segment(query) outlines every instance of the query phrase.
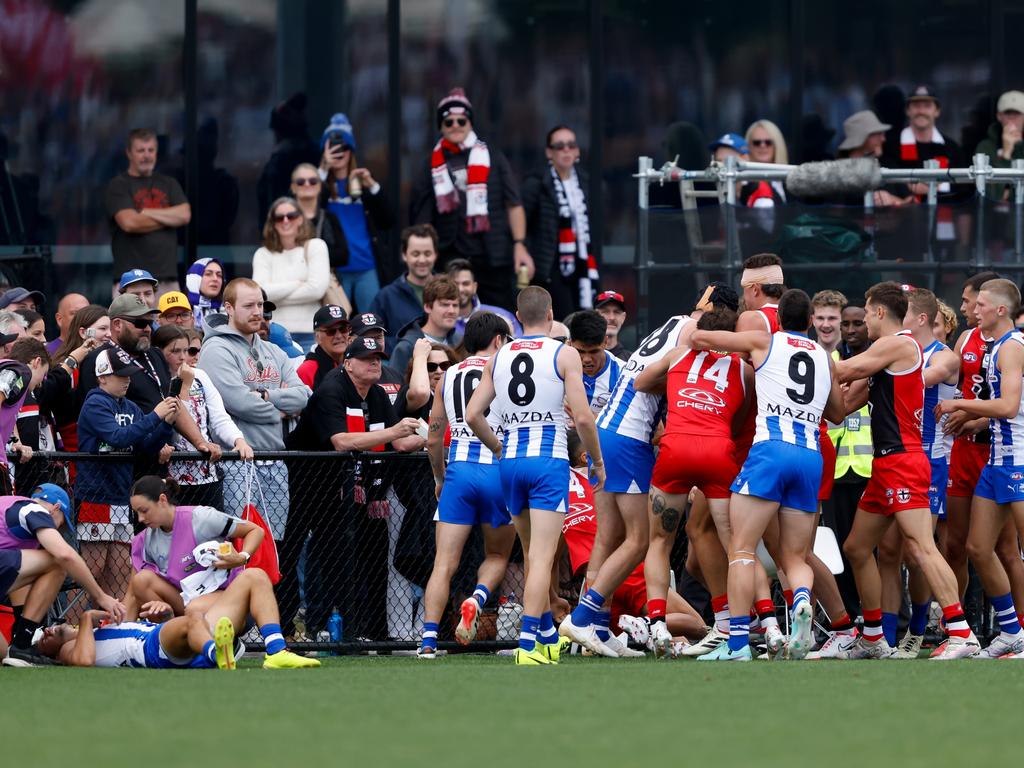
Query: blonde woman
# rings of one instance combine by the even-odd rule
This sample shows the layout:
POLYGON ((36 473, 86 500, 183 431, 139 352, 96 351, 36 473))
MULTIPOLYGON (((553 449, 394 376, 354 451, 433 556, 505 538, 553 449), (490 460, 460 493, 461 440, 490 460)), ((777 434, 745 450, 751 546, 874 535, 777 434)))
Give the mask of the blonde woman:
POLYGON ((263 246, 256 251, 253 258, 253 280, 263 288, 269 301, 275 304, 275 321, 287 329, 295 341, 307 351, 314 341, 312 319, 329 287, 330 270, 328 250, 323 240, 312 236, 314 231, 293 197, 280 197, 271 205, 263 231, 263 246))
MULTIPOLYGON (((749 159, 754 162, 787 164, 788 160, 788 150, 783 135, 777 125, 765 118, 755 122, 748 128, 745 137, 749 150, 749 159)), ((784 186, 780 180, 772 182, 755 182, 744 184, 740 194, 741 203, 749 207, 768 208, 787 202, 784 186)))

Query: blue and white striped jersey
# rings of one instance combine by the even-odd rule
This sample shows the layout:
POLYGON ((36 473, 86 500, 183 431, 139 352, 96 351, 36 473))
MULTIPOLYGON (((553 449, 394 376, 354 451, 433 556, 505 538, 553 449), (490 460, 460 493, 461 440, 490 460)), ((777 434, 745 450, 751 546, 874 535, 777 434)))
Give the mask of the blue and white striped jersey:
POLYGON ((693 320, 688 316, 676 315, 646 337, 622 368, 609 397, 597 420, 598 427, 639 441, 650 442, 653 435, 664 398, 660 396, 635 391, 633 381, 647 366, 659 360, 678 344, 680 332, 684 326, 693 320))
POLYGON ((758 407, 754 443, 771 440, 780 441, 819 451, 819 426, 830 392, 832 383, 827 352, 819 345, 802 334, 778 330, 773 336, 767 358, 755 371, 755 387, 758 407))
MULTIPOLYGON (((442 386, 442 395, 449 426, 451 439, 448 451, 448 462, 463 461, 481 464, 492 464, 496 462, 494 455, 487 447, 482 444, 465 421, 465 412, 471 397, 480 381, 489 358, 481 356, 471 356, 460 363, 447 369, 444 374, 442 386)), ((503 435, 498 413, 492 404, 486 415, 489 426, 500 439, 503 435)))
POLYGON ((146 641, 151 632, 159 632, 160 625, 143 622, 122 622, 121 624, 104 626, 94 630, 94 636, 96 652, 94 667, 131 667, 144 668, 148 666, 145 648, 146 641))
POLYGON ((605 363, 598 373, 591 377, 584 373, 582 377, 589 404, 595 415, 599 414, 609 399, 625 362, 605 350, 605 363))
MULTIPOLYGON (((924 389, 924 403, 921 424, 923 450, 930 459, 949 459, 954 439, 953 435, 943 435, 942 424, 945 420, 945 415, 940 422, 935 418, 934 409, 940 400, 952 399, 956 397, 957 387, 943 382, 924 389)), ((949 348, 935 339, 923 352, 924 368, 928 367, 934 353, 949 348)))
MULTIPOLYGON (((990 419, 992 435, 990 457, 990 464, 998 466, 1024 466, 1024 399, 1023 397, 1016 414, 1011 419, 990 419)), ((1002 375, 998 369, 998 356, 1005 343, 1012 342, 1024 345, 1024 334, 1013 328, 992 344, 988 360, 987 377, 993 398, 1001 397, 1002 383, 1002 375)))
POLYGON ((566 435, 567 420, 564 406, 565 386, 557 367, 557 357, 564 344, 547 337, 530 336, 517 339, 503 346, 494 356, 492 366, 495 396, 492 408, 498 411, 503 429, 503 459, 535 457, 568 459, 566 435))

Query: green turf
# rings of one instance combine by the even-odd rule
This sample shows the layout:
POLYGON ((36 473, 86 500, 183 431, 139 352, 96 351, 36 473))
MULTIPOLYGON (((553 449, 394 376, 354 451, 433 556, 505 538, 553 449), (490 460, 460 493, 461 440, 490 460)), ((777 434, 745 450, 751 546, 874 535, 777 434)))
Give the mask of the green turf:
POLYGON ((326 659, 321 670, 267 671, 249 666, 236 672, 0 668, 0 730, 6 766, 285 766, 564 766, 731 766, 735 765, 916 766, 1019 764, 1019 709, 1024 688, 1024 662, 830 662, 718 664, 683 661, 569 659, 557 667, 517 668, 506 658, 459 656, 428 662, 412 658, 362 657, 326 659))

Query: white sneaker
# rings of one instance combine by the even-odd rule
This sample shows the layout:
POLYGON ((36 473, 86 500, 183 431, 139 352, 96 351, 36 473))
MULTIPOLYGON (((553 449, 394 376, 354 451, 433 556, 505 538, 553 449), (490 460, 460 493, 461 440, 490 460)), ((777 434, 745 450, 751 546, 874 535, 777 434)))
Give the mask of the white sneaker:
POLYGON ((650 640, 651 648, 656 658, 665 658, 670 657, 673 642, 673 638, 664 621, 659 621, 652 624, 650 628, 651 635, 650 640))
POLYGON ((690 643, 684 639, 673 641, 671 652, 671 659, 680 658, 685 650, 690 647, 690 643))
POLYGON ((1006 636, 1001 633, 991 642, 989 646, 979 652, 974 658, 981 659, 989 659, 1000 658, 1006 656, 1012 656, 1024 652, 1024 632, 1019 632, 1014 635, 1006 636))
POLYGON ((786 636, 777 625, 767 627, 765 631, 765 643, 768 655, 773 658, 777 658, 781 656, 786 648, 786 636))
POLYGON ((682 651, 682 655, 686 657, 698 657, 711 652, 724 642, 728 640, 728 633, 718 630, 717 627, 712 627, 701 641, 688 647, 682 651))
POLYGON ((620 615, 618 622, 618 628, 625 631, 629 636, 632 641, 636 644, 649 647, 650 635, 650 629, 648 623, 644 618, 627 615, 620 615))
POLYGON ((828 638, 818 649, 809 653, 806 658, 810 660, 845 658, 844 654, 856 643, 858 636, 857 632, 833 632, 828 638))
MULTIPOLYGON (((800 660, 806 657, 813 647, 814 643, 813 630, 813 608, 808 601, 802 600, 794 610, 792 627, 787 650, 788 658, 800 660)), ((771 650, 770 634, 769 632, 769 650, 771 650)))
POLYGON ((628 646, 627 640, 628 636, 625 632, 618 636, 611 634, 605 645, 615 651, 620 658, 640 658, 646 656, 643 651, 633 649, 628 646))
POLYGON ((842 659, 886 659, 892 656, 893 650, 882 636, 879 640, 873 642, 865 640, 862 636, 858 636, 856 642, 851 645, 846 651, 835 657, 842 659))
POLYGON ((976 656, 980 651, 980 644, 972 632, 967 638, 951 636, 931 654, 930 660, 952 660, 976 656))
POLYGON ((435 660, 437 657, 437 653, 436 649, 425 646, 421 646, 416 653, 416 659, 435 660))
POLYGON ((919 657, 923 641, 923 635, 917 635, 908 631, 895 649, 892 658, 897 659, 916 659, 919 657))
POLYGON ((586 648, 596 655, 612 658, 619 658, 618 654, 599 639, 596 634, 596 628, 592 625, 581 627, 574 625, 571 614, 562 621, 559 627, 559 634, 586 648))

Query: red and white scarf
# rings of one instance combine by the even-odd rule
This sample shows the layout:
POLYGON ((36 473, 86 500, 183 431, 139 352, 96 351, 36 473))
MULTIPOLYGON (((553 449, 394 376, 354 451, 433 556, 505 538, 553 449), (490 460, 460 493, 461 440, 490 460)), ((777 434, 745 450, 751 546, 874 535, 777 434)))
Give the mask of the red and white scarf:
MULTIPOLYGON (((936 223, 936 239, 943 241, 951 241, 955 239, 955 231, 953 221, 953 210, 947 206, 939 206, 937 210, 936 223)), ((916 162, 920 160, 918 150, 917 141, 912 130, 909 126, 900 131, 900 148, 901 160, 908 162, 916 162)), ((945 145, 945 139, 936 127, 932 128, 931 144, 945 145)), ((938 155, 932 159, 938 160, 940 168, 950 168, 950 161, 948 156, 938 155)), ((944 194, 951 192, 951 183, 942 181, 937 188, 938 192, 944 194)), ((924 202, 924 196, 918 196, 919 202, 924 202)))
POLYGON ((490 170, 490 156, 487 146, 474 132, 470 132, 465 141, 461 145, 456 145, 443 138, 433 148, 431 159, 431 172, 433 188, 438 212, 444 214, 458 210, 459 200, 459 193, 454 183, 445 158, 445 152, 453 154, 469 150, 467 169, 466 200, 466 230, 470 233, 486 232, 491 228, 488 213, 487 186, 490 170))
POLYGON ((584 196, 574 167, 569 182, 563 182, 554 167, 549 165, 553 186, 558 206, 558 252, 560 273, 567 279, 577 275, 580 301, 580 307, 588 309, 593 307, 593 284, 599 277, 596 260, 590 250, 589 220, 584 196), (573 190, 570 195, 567 184, 573 190))

